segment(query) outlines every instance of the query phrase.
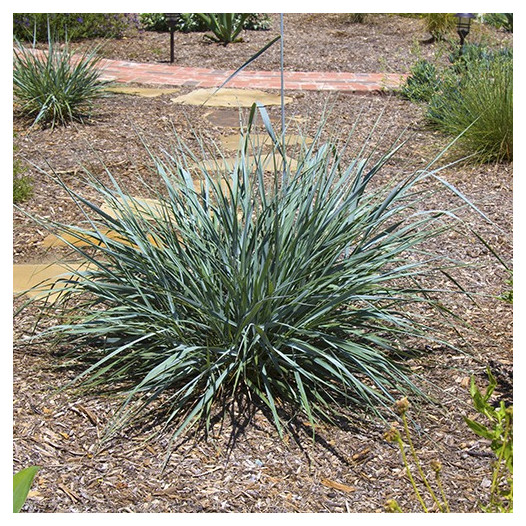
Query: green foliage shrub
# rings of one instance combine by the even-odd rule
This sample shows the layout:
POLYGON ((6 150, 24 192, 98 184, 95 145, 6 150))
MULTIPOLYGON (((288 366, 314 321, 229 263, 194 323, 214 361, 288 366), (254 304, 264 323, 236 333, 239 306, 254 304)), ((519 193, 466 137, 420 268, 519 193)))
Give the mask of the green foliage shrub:
MULTIPOLYGON (((491 370, 487 369, 489 383, 484 393, 479 390, 472 376, 470 384, 470 393, 474 409, 484 418, 486 423, 464 417, 465 422, 475 434, 490 441, 490 446, 496 458, 493 466, 492 479, 489 496, 486 503, 480 505, 483 511, 493 513, 498 512, 513 513, 513 405, 507 406, 502 400, 495 408, 490 400, 497 384, 491 370)), ((407 414, 410 404, 406 397, 396 402, 395 409, 401 419, 403 426, 403 431, 399 430, 397 423, 394 423, 384 436, 385 439, 398 445, 405 470, 419 504, 424 512, 428 513, 431 508, 426 501, 415 480, 416 475, 407 458, 406 449, 410 451, 413 463, 417 473, 426 490, 427 496, 431 498, 432 504, 441 512, 451 512, 448 501, 442 485, 441 476, 442 467, 440 462, 436 460, 431 461, 431 468, 435 475, 436 488, 433 489, 422 467, 411 436, 407 414)), ((386 502, 386 511, 398 513, 403 511, 394 498, 386 502)))
POLYGON ((400 93, 403 97, 413 101, 427 103, 426 115, 428 122, 438 129, 454 137, 460 136, 458 145, 466 155, 472 155, 481 162, 505 161, 513 159, 513 51, 509 48, 493 49, 478 45, 465 45, 461 56, 451 54, 449 66, 438 67, 426 60, 420 60, 411 68, 411 72, 400 93))
POLYGON ((483 17, 484 23, 488 24, 498 29, 503 29, 509 32, 513 32, 513 13, 484 13, 483 17))
MULTIPOLYGON (((207 23, 196 13, 180 13, 175 26, 176 31, 185 32, 202 32, 208 29, 207 23)), ((141 13, 139 16, 140 24, 145 30, 154 31, 160 31, 164 32, 169 30, 165 17, 163 13, 141 13)), ((243 22, 243 29, 250 30, 267 30, 270 26, 270 18, 267 14, 261 13, 249 13, 243 22)), ((239 20, 240 14, 236 14, 236 16, 239 20)))
POLYGON ((115 181, 106 184, 93 175, 85 176, 97 198, 90 202, 69 187, 69 194, 91 219, 81 226, 44 222, 53 232, 90 242, 88 247, 70 243, 80 261, 90 262, 91 267, 72 271, 77 278, 58 282, 52 291, 60 296, 48 309, 62 309, 64 323, 42 333, 42 337, 57 335, 73 346, 72 357, 88 363, 78 379, 88 388, 124 392, 126 397, 108 432, 152 417, 151 406, 163 412, 166 424, 177 434, 197 420, 209 427, 214 409, 228 408, 245 399, 266 408, 280 433, 291 413, 299 413, 313 423, 332 418, 348 408, 376 413, 389 409, 394 393, 417 392, 404 359, 414 352, 414 337, 432 341, 434 336, 419 308, 436 306, 424 283, 425 277, 440 269, 442 256, 449 275, 454 264, 448 255, 422 254, 422 245, 452 228, 455 216, 445 211, 420 209, 426 200, 423 189, 433 192, 432 180, 441 187, 431 167, 390 183, 371 186, 385 164, 393 160, 401 144, 381 155, 370 145, 343 146, 336 141, 323 142, 323 126, 312 144, 297 153, 297 167, 292 168, 262 106, 258 109, 275 146, 273 152, 265 155, 250 131, 258 111, 254 104, 234 167, 196 168, 191 163, 201 161, 182 143, 161 157, 151 153, 163 189, 149 195, 158 199, 158 206, 136 200, 115 181), (100 209, 99 200, 113 212, 109 214, 100 209), (410 352, 403 342, 408 338, 412 340, 410 352), (353 161, 343 162, 346 152, 353 161))
POLYGON ((485 419, 485 423, 465 417, 466 423, 475 434, 490 441, 490 446, 496 458, 493 468, 492 481, 488 503, 482 508, 487 512, 513 512, 513 405, 506 406, 505 401, 500 401, 495 408, 489 400, 498 384, 488 368, 487 372, 489 383, 484 393, 479 390, 473 377, 471 378, 470 391, 474 406, 478 413, 485 419))
POLYGON ((21 174, 22 169, 19 161, 14 160, 13 175, 13 203, 19 203, 24 202, 30 198, 33 192, 33 185, 31 180, 28 176, 21 174))
POLYGON ((249 13, 247 18, 244 23, 244 29, 251 30, 266 30, 270 29, 271 20, 268 14, 264 13, 249 13))
POLYGON ((422 102, 429 102, 436 92, 440 84, 439 72, 436 65, 425 59, 420 59, 411 67, 409 75, 401 90, 401 96, 411 101, 422 102))
POLYGON ((139 19, 140 27, 147 31, 154 31, 163 32, 169 29, 167 25, 166 20, 164 13, 139 13, 139 19))
POLYGON ((136 15, 131 13, 13 13, 13 34, 15 38, 22 41, 35 39, 39 42, 46 42, 48 38, 48 22, 55 39, 62 41, 67 39, 71 41, 86 38, 102 37, 107 38, 120 38, 131 28, 138 28, 138 19, 136 15))
MULTIPOLYGON (((170 31, 164 13, 139 13, 139 20, 142 28, 147 31, 154 31, 163 32, 170 31)), ((175 29, 176 31, 183 32, 204 31, 206 30, 206 26, 202 20, 194 14, 190 13, 179 13, 176 20, 175 29)))
POLYGON ((33 124, 51 125, 64 124, 74 120, 82 121, 92 108, 94 101, 99 97, 103 96, 105 83, 99 80, 98 66, 100 59, 95 48, 76 55, 74 60, 67 43, 63 46, 58 46, 50 37, 47 53, 39 53, 25 47, 18 40, 14 55, 13 78, 13 93, 20 112, 34 119, 33 124))

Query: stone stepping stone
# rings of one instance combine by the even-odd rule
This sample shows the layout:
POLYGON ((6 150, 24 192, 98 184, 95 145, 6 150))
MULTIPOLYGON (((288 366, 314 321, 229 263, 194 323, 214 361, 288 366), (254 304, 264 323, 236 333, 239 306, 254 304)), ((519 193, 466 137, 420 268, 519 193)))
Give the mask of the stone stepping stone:
MULTIPOLYGON (((163 217, 163 208, 161 203, 157 199, 133 197, 124 199, 118 197, 117 200, 122 204, 127 203, 133 211, 137 211, 139 214, 143 214, 147 216, 158 217, 163 217)), ((117 216, 116 211, 106 202, 101 205, 101 211, 102 211, 115 219, 117 216)))
MULTIPOLYGON (((140 214, 142 213, 152 219, 165 217, 166 211, 163 211, 163 206, 158 199, 133 197, 131 199, 127 198, 128 203, 135 212, 135 210, 140 214)), ((107 203, 103 203, 101 207, 101 211, 114 218, 117 218, 116 210, 107 203)), ((225 192, 227 188, 225 181, 221 181, 221 186, 225 192)), ((199 188, 199 181, 194 181, 194 185, 197 191, 199 188)), ((120 196, 117 200, 123 205, 124 201, 120 196)), ((197 168, 197 163, 192 166, 197 168)))
POLYGON ((107 91, 118 94, 124 94, 137 96, 149 98, 158 97, 164 95, 172 95, 179 92, 179 89, 167 88, 148 88, 140 87, 118 86, 112 86, 105 89, 107 91))
MULTIPOLYGON (((245 127, 245 119, 240 120, 240 114, 239 109, 229 108, 220 108, 204 113, 204 117, 214 126, 225 128, 238 128, 245 127)), ((279 122, 279 118, 275 116, 270 116, 270 120, 275 124, 279 122)))
MULTIPOLYGON (((242 140, 241 134, 235 134, 224 137, 220 137, 220 141, 223 147, 230 150, 238 150, 242 140)), ((290 135, 285 135, 285 142, 287 146, 304 144, 308 145, 314 141, 310 138, 292 134, 290 135)), ((271 138, 268 134, 252 134, 252 143, 256 146, 272 146, 272 142, 271 138)))
MULTIPOLYGON (((223 88, 216 92, 216 88, 210 88, 208 89, 198 89, 184 95, 171 99, 174 103, 189 105, 220 107, 240 107, 249 108, 256 102, 269 106, 281 106, 281 98, 279 94, 271 94, 258 90, 250 90, 227 88, 223 88)), ((285 105, 293 101, 292 97, 284 97, 285 105)))
MULTIPOLYGON (((225 169, 229 171, 233 169, 237 161, 236 157, 223 158, 225 159, 203 161, 192 165, 191 168, 198 167, 209 172, 224 171, 225 169)), ((265 172, 272 172, 275 170, 273 155, 269 154, 263 157, 263 168, 265 172)), ((291 158, 287 158, 287 162, 290 169, 295 170, 298 164, 296 160, 291 158)), ((278 154, 277 158, 278 162, 276 166, 276 169, 281 170, 283 165, 281 157, 278 154)), ((250 162, 255 165, 254 161, 247 161, 250 162)))
MULTIPOLYGON (((77 236, 65 233, 58 236, 51 234, 45 237, 42 243, 44 247, 50 248, 70 246, 72 244, 78 247, 87 247, 95 245, 101 245, 102 243, 98 237, 91 236, 88 234, 77 236)), ((116 232, 113 230, 108 229, 100 231, 110 239, 118 241, 126 245, 133 246, 133 244, 124 239, 116 232)), ((157 243, 153 237, 154 236, 149 236, 149 241, 156 245, 157 243)), ((110 214, 114 217, 115 217, 115 214, 110 214)))
MULTIPOLYGON (((58 298, 59 292, 54 293, 47 295, 60 278, 70 278, 73 276, 71 269, 80 270, 87 270, 97 268, 93 265, 74 263, 40 263, 38 264, 17 264, 13 265, 13 291, 15 295, 21 295, 25 293, 29 298, 37 298, 47 296, 49 302, 54 302, 58 298)), ((59 291, 61 287, 59 283, 56 287, 59 291)))
MULTIPOLYGON (((242 118, 240 124, 240 115, 239 108, 236 109, 232 108, 219 108, 206 112, 203 116, 214 126, 226 128, 234 128, 238 129, 246 126, 246 119, 242 118)), ((281 119, 279 115, 269 115, 270 122, 274 125, 280 126, 281 119)), ((302 123, 308 120, 307 119, 299 116, 292 116, 287 120, 302 123)))

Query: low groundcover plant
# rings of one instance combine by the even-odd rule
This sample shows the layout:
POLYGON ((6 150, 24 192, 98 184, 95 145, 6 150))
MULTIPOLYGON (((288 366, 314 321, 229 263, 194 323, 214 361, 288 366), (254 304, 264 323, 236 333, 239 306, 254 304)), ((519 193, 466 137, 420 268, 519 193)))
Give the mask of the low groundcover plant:
POLYGON ((397 395, 419 392, 404 361, 414 350, 414 337, 426 342, 435 341, 427 322, 437 291, 426 289, 422 281, 426 276, 456 265, 448 257, 428 251, 424 243, 453 228, 466 229, 453 210, 424 209, 429 194, 445 189, 430 166, 385 186, 376 184, 376 177, 402 146, 401 142, 377 159, 365 145, 353 153, 352 160, 344 164, 343 155, 351 146, 322 140, 321 128, 312 145, 303 145, 294 165, 287 157, 263 107, 253 106, 234 168, 195 169, 193 154, 183 145, 152 157, 163 190, 149 192, 159 203, 134 199, 108 172, 109 184, 89 173, 84 177, 105 204, 104 210, 58 179, 87 219, 83 226, 44 222, 88 265, 72 268, 73 277, 60 280, 51 292, 59 295, 57 301, 42 306, 42 311, 62 309, 63 323, 43 331, 39 336, 59 335, 67 344, 75 361, 88 364, 76 380, 88 388, 124 392, 125 399, 107 431, 109 437, 127 423, 153 418, 152 407, 159 409, 174 437, 197 421, 209 427, 214 409, 229 407, 245 398, 265 409, 281 434, 289 414, 299 413, 313 423, 339 415, 344 407, 377 413, 390 406, 397 395), (273 153, 265 155, 250 132, 259 113, 273 140, 273 153))

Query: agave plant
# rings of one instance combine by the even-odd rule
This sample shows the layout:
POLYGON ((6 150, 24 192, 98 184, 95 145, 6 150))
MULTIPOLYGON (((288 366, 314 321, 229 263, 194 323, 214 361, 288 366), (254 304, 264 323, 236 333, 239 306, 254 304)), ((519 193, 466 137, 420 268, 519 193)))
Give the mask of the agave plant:
POLYGON ((455 216, 451 211, 423 210, 426 194, 420 184, 437 176, 430 168, 385 187, 371 182, 403 144, 397 144, 378 159, 363 147, 345 164, 346 145, 323 141, 321 128, 311 146, 303 145, 295 163, 290 162, 272 128, 264 107, 258 108, 274 144, 272 154, 264 153, 251 134, 257 112, 256 104, 249 113, 248 126, 233 167, 195 168, 198 160, 183 144, 161 155, 151 154, 163 190, 149 189, 156 201, 134 199, 114 178, 106 184, 88 172, 86 178, 105 205, 97 205, 61 182, 88 220, 81 226, 46 223, 88 266, 72 268, 73 277, 59 281, 49 294, 60 295, 49 309, 63 309, 63 323, 42 332, 41 336, 58 335, 69 344, 75 358, 88 364, 76 380, 91 389, 109 389, 125 393, 124 401, 108 431, 109 435, 128 423, 152 417, 151 407, 161 410, 174 437, 197 421, 209 426, 215 408, 225 408, 246 397, 267 410, 279 433, 283 432, 283 413, 298 412, 313 423, 331 418, 347 406, 379 413, 401 394, 419 392, 403 360, 415 351, 409 339, 433 340, 430 328, 412 305, 432 307, 431 295, 417 284, 420 277, 453 262, 427 252, 423 244, 450 228, 455 216), (268 184, 269 165, 273 176, 268 184))
POLYGON ((212 31, 213 35, 205 35, 210 39, 215 42, 223 43, 225 45, 239 41, 239 35, 243 29, 245 23, 251 15, 248 13, 195 13, 204 23, 209 30, 212 31))

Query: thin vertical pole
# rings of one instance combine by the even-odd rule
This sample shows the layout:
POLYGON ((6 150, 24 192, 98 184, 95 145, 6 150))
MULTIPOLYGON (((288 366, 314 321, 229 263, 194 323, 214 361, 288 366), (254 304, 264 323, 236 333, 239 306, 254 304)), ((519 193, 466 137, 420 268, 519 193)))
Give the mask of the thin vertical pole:
POLYGON ((285 155, 285 113, 284 90, 284 16, 282 12, 280 15, 280 64, 281 86, 281 124, 283 169, 282 187, 286 187, 288 183, 287 171, 285 155))

